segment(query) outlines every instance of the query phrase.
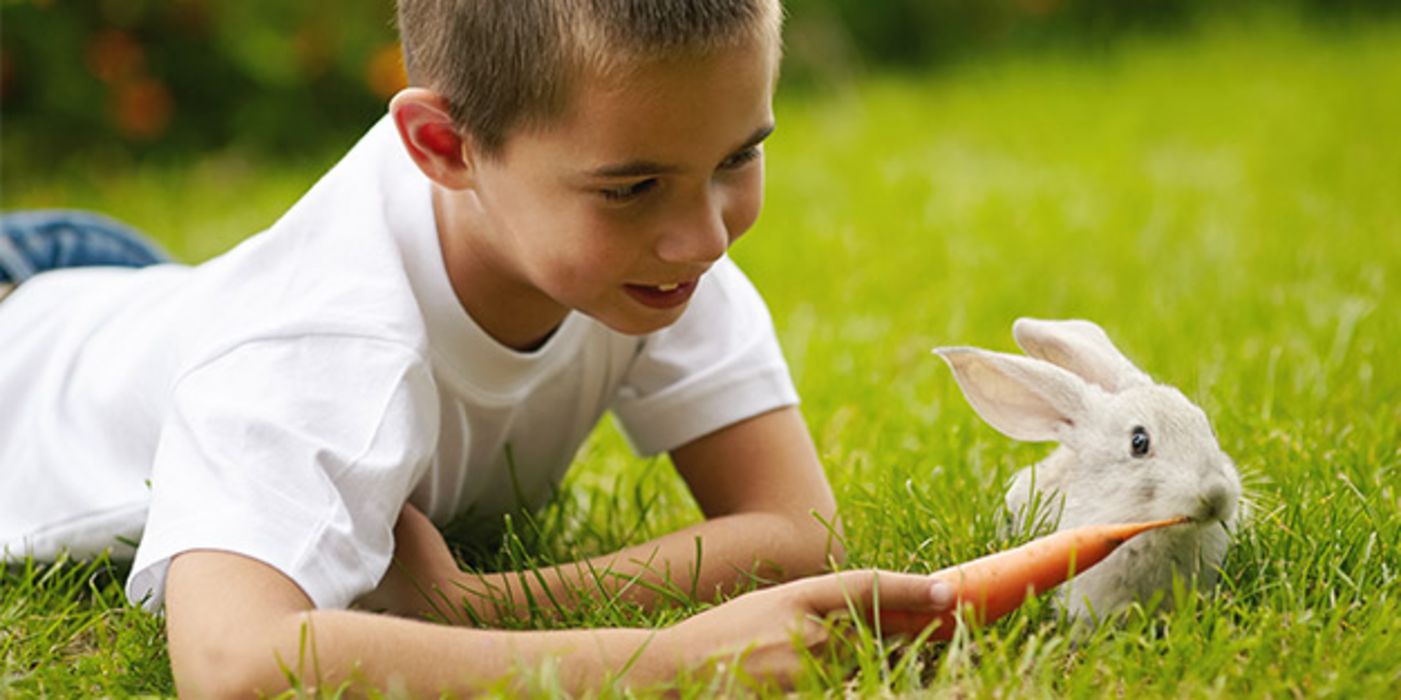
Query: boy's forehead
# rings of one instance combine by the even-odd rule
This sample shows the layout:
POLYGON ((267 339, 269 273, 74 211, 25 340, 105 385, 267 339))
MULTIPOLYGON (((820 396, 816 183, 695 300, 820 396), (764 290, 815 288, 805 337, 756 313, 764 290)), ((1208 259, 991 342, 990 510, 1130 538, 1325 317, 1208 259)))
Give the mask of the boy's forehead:
POLYGON ((585 75, 578 80, 568 108, 561 117, 533 133, 520 135, 566 151, 571 160, 603 164, 621 159, 676 159, 691 151, 711 157, 714 149, 736 149, 773 125, 772 97, 777 70, 777 54, 767 46, 745 45, 698 55, 672 56, 632 63, 623 70, 606 75, 585 75))

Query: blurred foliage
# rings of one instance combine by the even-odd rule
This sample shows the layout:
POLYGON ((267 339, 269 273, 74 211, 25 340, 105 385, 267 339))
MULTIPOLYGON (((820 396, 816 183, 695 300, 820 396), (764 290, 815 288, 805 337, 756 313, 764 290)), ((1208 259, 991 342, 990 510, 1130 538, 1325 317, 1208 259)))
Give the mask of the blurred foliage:
POLYGON ((863 62, 881 65, 926 66, 955 59, 971 52, 1057 44, 1094 45, 1107 43, 1128 33, 1178 30, 1204 18, 1221 13, 1297 12, 1313 19, 1372 15, 1401 9, 1399 0, 785 0, 790 17, 787 33, 792 67, 803 73, 833 61, 863 62))
MULTIPOLYGON (((384 110, 385 101, 404 81, 394 29, 393 0, 0 0, 0 165, 7 180, 41 164, 48 167, 79 159, 88 163, 186 154, 233 147, 289 158, 343 148, 384 110)), ((1134 31, 1171 31, 1211 13, 1267 6, 1329 16, 1379 12, 1401 4, 1395 0, 880 0, 789 0, 787 84, 808 87, 848 81, 868 67, 935 65, 979 52, 1057 43, 1093 46, 1134 31)))
POLYGON ((95 149, 147 155, 247 145, 271 154, 298 154, 354 138, 383 108, 386 98, 404 84, 390 0, 2 0, 0 31, 0 102, 3 106, 5 159, 33 163, 95 149))

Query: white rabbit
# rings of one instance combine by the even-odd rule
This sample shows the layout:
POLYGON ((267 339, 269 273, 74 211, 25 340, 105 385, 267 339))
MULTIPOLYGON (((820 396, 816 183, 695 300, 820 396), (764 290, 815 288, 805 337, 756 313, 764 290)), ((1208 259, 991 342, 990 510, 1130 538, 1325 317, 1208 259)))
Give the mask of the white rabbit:
POLYGON ((1043 500, 1036 517, 1050 516, 1061 530, 1089 524, 1145 521, 1185 516, 1192 522, 1142 534, 1126 543, 1104 561, 1061 587, 1057 600, 1073 618, 1107 615, 1138 599, 1146 603, 1161 590, 1164 605, 1171 605, 1173 572, 1203 588, 1213 585, 1240 512, 1241 482, 1232 460, 1222 452, 1205 413, 1175 388, 1156 384, 1118 351, 1100 327, 1084 320, 1050 321, 1021 318, 1013 324, 1014 339, 1031 358, 967 347, 938 348, 972 407, 991 426, 1015 440, 1060 442, 1054 452, 1037 465, 1025 468, 1013 477, 1004 500, 1017 528, 1025 527, 1034 487, 1043 500))

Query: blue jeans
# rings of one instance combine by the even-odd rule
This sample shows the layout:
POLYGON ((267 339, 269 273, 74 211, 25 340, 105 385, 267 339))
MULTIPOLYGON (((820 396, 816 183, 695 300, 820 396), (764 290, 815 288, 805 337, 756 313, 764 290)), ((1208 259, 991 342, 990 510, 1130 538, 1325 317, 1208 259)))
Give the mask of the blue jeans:
POLYGON ((111 266, 140 267, 170 261, 169 256, 140 232, 110 218, 87 212, 68 210, 35 210, 7 213, 0 217, 0 283, 20 283, 39 273, 55 269, 90 266, 111 266))

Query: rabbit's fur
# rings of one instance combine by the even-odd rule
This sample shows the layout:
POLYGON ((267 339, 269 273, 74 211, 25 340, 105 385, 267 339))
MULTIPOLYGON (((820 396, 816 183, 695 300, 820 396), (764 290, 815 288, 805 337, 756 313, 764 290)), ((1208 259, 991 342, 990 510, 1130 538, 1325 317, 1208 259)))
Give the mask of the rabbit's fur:
POLYGON ((1138 535, 1101 563, 1061 587, 1057 600, 1075 618, 1112 613, 1136 600, 1146 602, 1163 591, 1163 604, 1170 606, 1173 572, 1202 588, 1213 585, 1240 513, 1241 482, 1232 460, 1222 452, 1206 415, 1177 389, 1155 383, 1119 352, 1099 326, 1084 320, 1048 321, 1022 318, 1013 324, 1014 339, 1030 358, 967 347, 938 348, 972 407, 989 425, 1017 440, 1061 443, 1045 460, 1014 475, 1004 499, 1015 528, 1026 528, 1028 517, 1050 518, 1060 530, 1091 524, 1148 521, 1187 515, 1193 522, 1138 535), (1032 510, 1033 489, 1039 494, 1041 506, 1032 510))

